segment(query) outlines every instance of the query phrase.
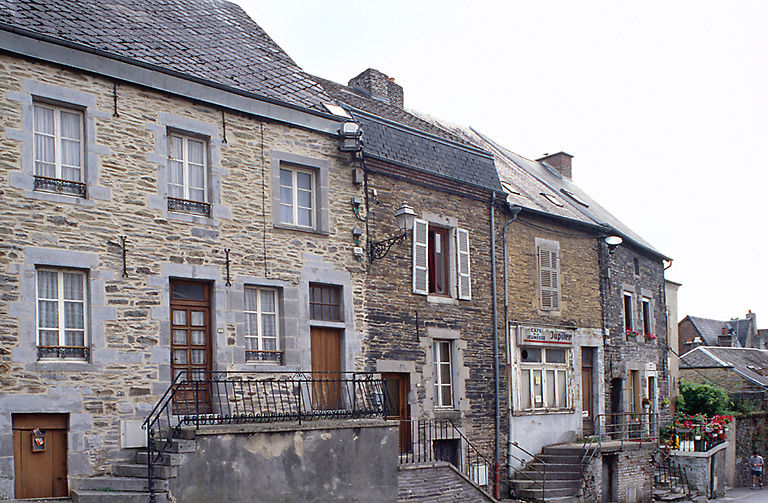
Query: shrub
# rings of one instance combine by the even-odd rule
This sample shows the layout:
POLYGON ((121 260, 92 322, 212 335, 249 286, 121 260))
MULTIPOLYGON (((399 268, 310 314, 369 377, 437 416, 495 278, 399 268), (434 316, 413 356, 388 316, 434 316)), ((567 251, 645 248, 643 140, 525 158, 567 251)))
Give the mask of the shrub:
POLYGON ((702 414, 709 417, 726 414, 729 411, 731 404, 727 394, 724 390, 709 384, 699 384, 681 380, 679 388, 680 392, 679 398, 676 403, 676 407, 677 413, 691 415, 702 414))

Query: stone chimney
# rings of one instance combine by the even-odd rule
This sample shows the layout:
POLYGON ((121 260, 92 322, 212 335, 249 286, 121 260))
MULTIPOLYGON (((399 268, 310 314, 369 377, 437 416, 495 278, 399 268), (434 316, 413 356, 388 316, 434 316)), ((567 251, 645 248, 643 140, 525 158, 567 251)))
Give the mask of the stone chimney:
POLYGON ((395 79, 388 76, 377 70, 369 68, 348 82, 348 86, 355 87, 364 91, 369 94, 373 98, 383 101, 395 107, 402 109, 404 105, 404 95, 402 86, 395 83, 395 79))
POLYGON ((572 178, 572 161, 573 156, 562 151, 554 154, 548 154, 536 160, 539 162, 546 163, 564 178, 571 180, 572 178))

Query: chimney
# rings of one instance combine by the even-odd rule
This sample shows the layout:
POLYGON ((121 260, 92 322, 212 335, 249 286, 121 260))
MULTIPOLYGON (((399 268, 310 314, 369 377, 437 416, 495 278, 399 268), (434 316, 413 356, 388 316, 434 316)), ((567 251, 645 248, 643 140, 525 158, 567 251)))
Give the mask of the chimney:
POLYGON ((724 327, 726 326, 722 327, 721 331, 723 336, 725 336, 727 332, 726 331, 726 327, 724 327))
POLYGON ((351 87, 355 87, 364 91, 369 94, 372 98, 383 101, 395 107, 402 109, 404 105, 404 95, 402 86, 395 83, 395 79, 388 76, 377 70, 369 68, 357 76, 351 79, 347 84, 351 87))
POLYGON ((572 161, 573 156, 562 151, 554 154, 548 154, 536 160, 539 162, 546 163, 564 178, 571 180, 572 178, 572 161))

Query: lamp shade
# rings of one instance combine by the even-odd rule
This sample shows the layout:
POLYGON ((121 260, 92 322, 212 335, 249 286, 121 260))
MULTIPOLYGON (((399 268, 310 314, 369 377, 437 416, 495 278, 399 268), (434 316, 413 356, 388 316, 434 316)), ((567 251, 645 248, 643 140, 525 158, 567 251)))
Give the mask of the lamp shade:
POLYGON ((406 231, 413 229, 414 220, 416 215, 412 207, 405 203, 404 203, 396 210, 395 215, 397 223, 399 229, 406 231))

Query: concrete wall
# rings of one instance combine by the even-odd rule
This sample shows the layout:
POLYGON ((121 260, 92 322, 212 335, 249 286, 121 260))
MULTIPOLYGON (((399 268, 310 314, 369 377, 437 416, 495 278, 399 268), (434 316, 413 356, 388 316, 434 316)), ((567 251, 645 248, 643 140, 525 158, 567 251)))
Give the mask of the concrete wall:
POLYGON ((197 451, 186 455, 183 463, 179 468, 178 477, 171 479, 171 492, 177 501, 188 503, 269 501, 276 503, 326 503, 334 501, 364 501, 374 503, 392 503, 398 498, 398 428, 381 423, 343 421, 329 422, 325 421, 320 424, 306 423, 301 426, 253 425, 238 432, 222 433, 226 428, 216 430, 217 434, 207 434, 203 428, 196 437, 197 451))
POLYGON ((727 450, 728 442, 718 445, 706 452, 671 451, 674 458, 686 472, 689 483, 699 494, 711 498, 723 496, 725 490, 726 480, 727 450))

